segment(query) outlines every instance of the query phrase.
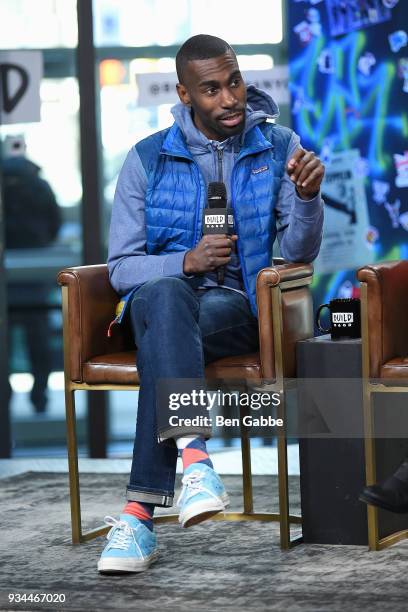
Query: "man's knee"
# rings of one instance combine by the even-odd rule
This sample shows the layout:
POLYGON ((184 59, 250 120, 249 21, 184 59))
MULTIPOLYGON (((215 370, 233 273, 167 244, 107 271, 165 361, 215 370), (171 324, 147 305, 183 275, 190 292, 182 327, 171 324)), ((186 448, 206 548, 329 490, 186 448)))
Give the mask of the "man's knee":
POLYGON ((188 284, 183 279, 172 277, 160 277, 147 282, 135 293, 135 299, 142 297, 147 300, 158 298, 160 299, 169 298, 177 298, 181 296, 189 295, 193 296, 194 294, 188 284))
POLYGON ((131 308, 133 316, 137 313, 145 319, 151 317, 157 318, 157 315, 161 318, 171 317, 171 312, 176 309, 177 313, 185 305, 198 318, 199 304, 194 292, 188 284, 182 279, 171 277, 161 277, 147 282, 139 289, 136 292, 133 299, 131 308))

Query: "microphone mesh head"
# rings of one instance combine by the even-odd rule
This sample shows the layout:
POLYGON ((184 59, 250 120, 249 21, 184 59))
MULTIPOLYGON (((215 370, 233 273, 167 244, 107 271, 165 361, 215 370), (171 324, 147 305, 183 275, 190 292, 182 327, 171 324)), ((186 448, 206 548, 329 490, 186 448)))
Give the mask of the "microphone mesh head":
POLYGON ((225 200, 227 199, 227 194, 225 184, 222 182, 210 182, 208 186, 208 199, 225 200))

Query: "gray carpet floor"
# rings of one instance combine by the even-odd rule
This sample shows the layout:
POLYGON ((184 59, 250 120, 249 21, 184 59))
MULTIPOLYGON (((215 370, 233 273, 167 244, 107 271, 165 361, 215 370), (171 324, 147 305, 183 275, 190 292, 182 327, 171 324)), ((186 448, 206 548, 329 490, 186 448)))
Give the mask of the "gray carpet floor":
MULTIPOLYGON (((104 537, 79 546, 71 546, 66 474, 27 473, 0 481, 1 534, 0 539, 0 610, 65 610, 74 611, 169 610, 173 612, 230 611, 276 611, 283 612, 408 610, 407 594, 408 541, 379 553, 370 553, 364 546, 301 545, 287 552, 280 551, 277 525, 271 523, 249 522, 208 522, 184 531, 176 524, 157 526, 160 548, 160 559, 148 572, 136 575, 100 576, 96 570, 97 559, 104 544, 104 537), (32 603, 8 604, 8 593, 64 593, 67 600, 63 604, 32 603)), ((119 474, 86 474, 80 477, 85 527, 97 527, 106 513, 115 516, 121 509, 126 477, 119 474)), ((277 488, 276 476, 259 476, 254 478, 255 495, 258 502, 256 510, 276 510, 277 488)), ((223 479, 232 498, 232 509, 240 509, 240 478, 228 475, 223 479)), ((298 477, 290 477, 292 512, 299 511, 298 477)))

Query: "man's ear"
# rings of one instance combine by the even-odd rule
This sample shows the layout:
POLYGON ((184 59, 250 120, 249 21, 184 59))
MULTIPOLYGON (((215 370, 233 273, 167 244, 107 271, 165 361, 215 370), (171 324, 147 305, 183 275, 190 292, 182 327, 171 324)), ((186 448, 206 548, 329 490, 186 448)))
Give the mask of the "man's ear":
POLYGON ((189 95, 186 88, 183 84, 179 83, 176 86, 177 92, 180 100, 183 104, 188 105, 190 106, 191 104, 190 96, 189 95))

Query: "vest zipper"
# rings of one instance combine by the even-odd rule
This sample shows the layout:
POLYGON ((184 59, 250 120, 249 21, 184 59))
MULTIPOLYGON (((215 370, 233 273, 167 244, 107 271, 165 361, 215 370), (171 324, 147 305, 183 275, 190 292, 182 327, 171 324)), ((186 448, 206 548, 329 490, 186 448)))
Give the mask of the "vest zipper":
POLYGON ((223 182, 223 149, 221 148, 217 148, 218 166, 218 180, 219 182, 223 182))
MULTIPOLYGON (((244 287, 246 291, 250 304, 256 308, 256 302, 254 305, 252 302, 252 297, 250 291, 246 274, 246 270, 244 266, 240 248, 239 247, 239 233, 238 236, 238 241, 235 243, 240 263, 244 287)), ((236 213, 235 200, 235 181, 236 167, 239 160, 237 159, 232 169, 231 176, 231 206, 233 211, 234 219, 235 230, 237 234, 238 228, 236 224, 237 217, 236 213)))
MULTIPOLYGON (((198 210, 196 210, 195 223, 193 243, 192 248, 196 246, 200 240, 200 237, 198 233, 198 229, 201 217, 202 217, 203 211, 201 207, 201 196, 200 173, 201 175, 200 169, 197 163, 193 160, 193 164, 196 169, 197 174, 198 178, 198 210)), ((205 203, 202 205, 205 206, 205 203)), ((202 227, 201 230, 202 232, 202 227)))

